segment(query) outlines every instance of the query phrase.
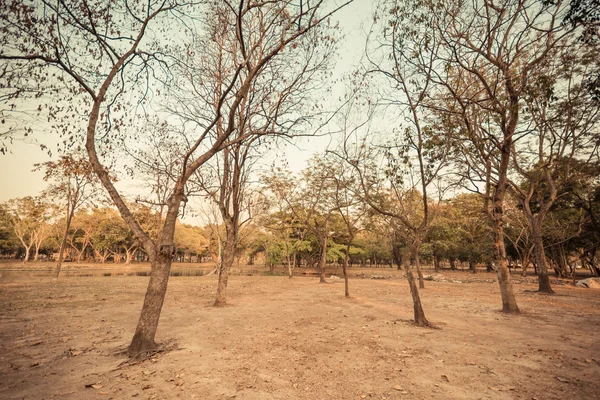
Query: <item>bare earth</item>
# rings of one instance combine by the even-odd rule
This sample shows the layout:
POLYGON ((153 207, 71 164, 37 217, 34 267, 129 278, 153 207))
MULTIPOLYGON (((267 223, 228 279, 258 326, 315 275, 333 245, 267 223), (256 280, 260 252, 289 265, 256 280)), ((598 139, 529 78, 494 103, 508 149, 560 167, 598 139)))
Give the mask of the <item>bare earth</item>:
POLYGON ((407 283, 397 271, 387 270, 390 280, 358 279, 350 280, 351 299, 343 298, 343 280, 331 279, 329 284, 319 284, 317 277, 231 276, 228 308, 212 308, 217 277, 172 277, 163 311, 157 339, 176 348, 138 364, 120 364, 127 360, 122 354, 134 331, 148 278, 132 276, 108 277, 65 277, 56 281, 46 277, 0 276, 0 399, 117 399, 128 398, 151 399, 189 398, 204 399, 587 399, 600 399, 600 340, 600 290, 555 285, 556 296, 538 295, 533 278, 523 282, 515 276, 515 288, 522 315, 500 314, 500 294, 493 274, 442 273, 450 282, 428 281, 421 293, 426 316, 437 328, 419 328, 411 325, 412 307, 407 283))

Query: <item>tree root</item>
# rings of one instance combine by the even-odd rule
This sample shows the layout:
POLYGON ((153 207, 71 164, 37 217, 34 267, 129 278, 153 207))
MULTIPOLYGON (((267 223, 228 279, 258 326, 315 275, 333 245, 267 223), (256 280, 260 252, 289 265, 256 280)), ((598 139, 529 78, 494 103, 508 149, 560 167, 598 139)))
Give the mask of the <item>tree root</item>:
MULTIPOLYGON (((173 339, 164 343, 158 344, 156 348, 150 350, 146 350, 136 354, 130 357, 119 364, 112 371, 119 370, 126 367, 140 364, 152 358, 158 354, 172 351, 181 349, 173 339)), ((127 348, 118 350, 115 354, 123 355, 127 355, 127 348)))

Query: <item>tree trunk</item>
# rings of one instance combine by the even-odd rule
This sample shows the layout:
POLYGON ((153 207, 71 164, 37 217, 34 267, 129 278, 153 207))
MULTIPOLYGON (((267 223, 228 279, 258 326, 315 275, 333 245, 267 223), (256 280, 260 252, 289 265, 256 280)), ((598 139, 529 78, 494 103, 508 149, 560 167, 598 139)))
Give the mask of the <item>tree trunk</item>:
POLYGON ((568 277, 569 272, 567 271, 568 263, 564 248, 564 243, 560 243, 558 246, 558 257, 560 270, 560 276, 565 278, 568 277))
POLYGON ((156 344, 154 340, 166 292, 171 266, 171 256, 170 252, 161 252, 154 256, 150 278, 137 328, 128 350, 129 357, 140 357, 146 352, 156 348, 156 344))
POLYGON ((426 318, 422 307, 420 299, 419 290, 415 281, 413 273, 412 268, 408 267, 407 270, 407 278, 409 285, 413 301, 414 317, 415 324, 418 326, 429 326, 429 323, 426 318))
POLYGON ((214 304, 215 308, 227 305, 227 289, 229 272, 234 263, 236 246, 236 236, 233 226, 227 226, 227 238, 223 248, 223 252, 218 272, 218 282, 216 298, 214 304))
POLYGON ((476 263, 471 260, 469 260, 469 268, 474 275, 475 273, 476 275, 477 271, 476 263))
POLYGON ((454 257, 450 257, 449 259, 450 267, 451 270, 456 270, 455 258, 454 257))
POLYGON ((326 221, 322 241, 322 249, 321 258, 319 264, 320 279, 319 283, 326 283, 325 276, 325 268, 327 260, 327 256, 328 234, 328 221, 326 221))
POLYGON ((289 245, 287 237, 285 241, 286 254, 286 258, 288 269, 288 274, 289 278, 292 278, 293 276, 293 270, 291 258, 289 250, 289 245))
POLYGON ((538 292, 553 294, 554 292, 551 287, 549 279, 548 270, 545 254, 540 224, 533 218, 530 220, 531 224, 532 237, 534 246, 534 254, 537 267, 538 280, 539 284, 538 288, 538 292))
POLYGON ((400 246, 394 245, 392 247, 392 254, 398 270, 402 269, 403 258, 402 253, 400 246))
POLYGON ((413 243, 413 249, 415 261, 415 265, 417 269, 418 276, 419 282, 419 286, 420 290, 425 288, 424 279, 421 266, 419 254, 420 244, 420 238, 417 236, 413 243))
POLYGON ((495 250, 494 253, 494 259, 503 306, 502 311, 506 313, 519 313, 520 311, 517 305, 514 293, 507 262, 503 228, 503 212, 504 198, 507 182, 507 172, 510 153, 510 145, 505 145, 502 149, 500 166, 498 174, 498 181, 496 185, 493 197, 493 205, 492 218, 495 250))
POLYGON ((126 257, 125 264, 127 264, 127 265, 131 263, 133 252, 129 249, 125 248, 126 253, 126 257))
POLYGON ((346 253, 344 259, 343 267, 343 271, 345 287, 345 297, 350 297, 349 292, 349 288, 347 272, 349 255, 350 248, 350 244, 349 243, 346 247, 346 253))
POLYGON ((55 278, 58 279, 61 269, 64 256, 65 249, 67 244, 68 234, 70 227, 74 211, 71 207, 71 198, 69 193, 67 205, 66 225, 63 238, 61 242, 55 273, 55 278))
POLYGON ((531 246, 528 250, 524 251, 521 259, 522 267, 522 276, 525 277, 527 276, 527 269, 529 265, 531 252, 533 248, 531 246))
POLYGON ((23 263, 27 263, 29 261, 31 245, 27 246, 23 246, 25 247, 25 253, 23 263))

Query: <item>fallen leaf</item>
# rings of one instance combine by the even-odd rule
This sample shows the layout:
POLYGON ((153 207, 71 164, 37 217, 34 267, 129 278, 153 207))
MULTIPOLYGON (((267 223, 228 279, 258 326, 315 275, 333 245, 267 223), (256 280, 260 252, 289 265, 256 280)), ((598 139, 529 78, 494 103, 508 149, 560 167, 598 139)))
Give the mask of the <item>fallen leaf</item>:
POLYGON ((91 388, 98 389, 102 387, 104 385, 101 385, 97 383, 92 383, 90 384, 85 384, 85 388, 91 388))
POLYGON ((559 382, 567 383, 569 382, 568 379, 563 377, 557 376, 557 378, 556 376, 557 380, 561 381, 559 382))

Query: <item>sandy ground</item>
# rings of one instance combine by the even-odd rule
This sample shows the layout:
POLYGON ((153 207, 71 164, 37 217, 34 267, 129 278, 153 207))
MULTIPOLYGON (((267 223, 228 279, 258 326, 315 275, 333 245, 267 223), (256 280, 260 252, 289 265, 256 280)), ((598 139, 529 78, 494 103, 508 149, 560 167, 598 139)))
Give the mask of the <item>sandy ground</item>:
POLYGON ((535 280, 516 280, 517 300, 524 313, 515 316, 501 314, 499 290, 491 274, 442 273, 450 282, 428 281, 421 293, 426 316, 437 328, 418 328, 411 324, 412 308, 407 282, 392 270, 390 279, 351 279, 351 299, 343 298, 343 281, 331 279, 329 284, 319 284, 315 277, 239 276, 230 277, 228 308, 212 308, 216 277, 172 277, 156 339, 177 348, 141 363, 120 365, 126 359, 122 354, 134 331, 148 278, 132 276, 108 277, 66 277, 55 281, 50 278, 12 275, 0 277, 0 399, 120 399, 124 398, 157 399, 184 398, 211 399, 600 399, 600 341, 600 290, 555 285, 556 296, 536 294, 535 280))

